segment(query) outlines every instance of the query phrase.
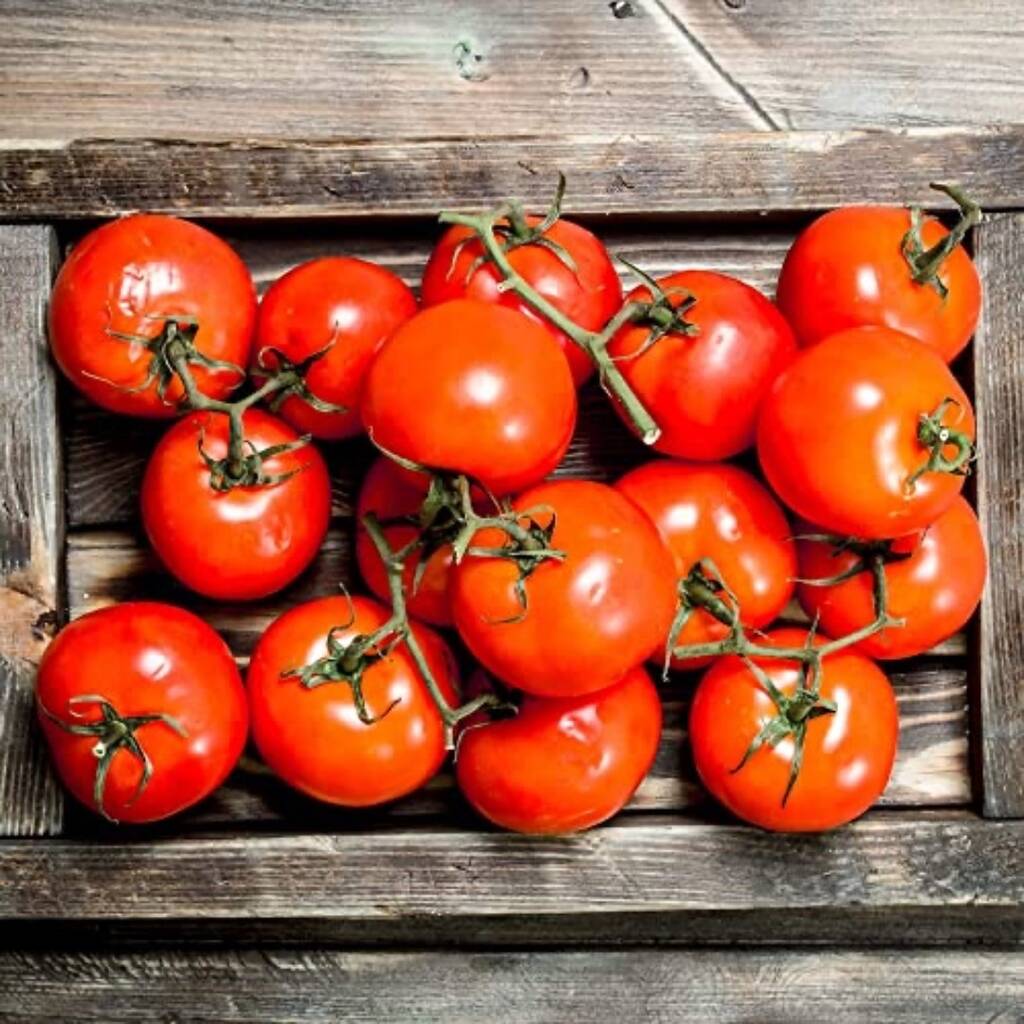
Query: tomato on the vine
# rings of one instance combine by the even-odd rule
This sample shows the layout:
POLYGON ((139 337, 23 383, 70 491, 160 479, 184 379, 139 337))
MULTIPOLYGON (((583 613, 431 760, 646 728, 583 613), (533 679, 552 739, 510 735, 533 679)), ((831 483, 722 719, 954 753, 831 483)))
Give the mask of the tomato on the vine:
MULTIPOLYGON (((753 445, 758 408, 774 379, 794 359, 797 349, 791 329, 773 303, 754 288, 732 277, 709 271, 683 271, 657 281, 674 308, 685 307, 684 317, 694 333, 671 330, 650 344, 652 329, 649 325, 631 324, 616 333, 607 350, 618 362, 619 369, 661 429, 661 435, 653 447, 660 452, 688 459, 718 460, 730 457, 753 445)), ((627 295, 627 301, 652 301, 651 290, 643 285, 627 295)))
POLYGON ((428 468, 466 474, 496 494, 513 493, 540 481, 557 466, 571 439, 576 417, 576 394, 568 366, 553 338, 534 320, 505 307, 466 300, 455 300, 424 310, 403 325, 384 346, 368 372, 362 408, 363 419, 372 440, 384 450, 428 468))
MULTIPOLYGON (((269 767, 289 785, 320 800, 351 807, 368 806, 394 800, 419 788, 437 773, 446 757, 443 721, 411 656, 402 643, 352 669, 366 706, 362 715, 352 682, 345 678, 329 679, 313 674, 306 686, 300 672, 329 654, 328 635, 345 648, 357 638, 369 636, 388 620, 388 610, 369 598, 336 596, 298 604, 275 620, 259 640, 252 654, 247 679, 254 742, 269 767)), ((443 641, 425 626, 412 625, 432 673, 447 701, 453 702, 458 677, 452 655, 443 641)))
POLYGON ((804 538, 797 543, 801 580, 833 579, 855 571, 849 578, 826 587, 801 583, 796 593, 808 616, 817 617, 823 630, 834 637, 850 634, 875 620, 876 610, 870 559, 876 550, 886 559, 887 614, 903 621, 902 627, 890 626, 858 642, 857 649, 874 658, 904 658, 921 654, 952 635, 966 624, 981 598, 986 576, 986 556, 980 526, 967 501, 961 496, 925 530, 890 543, 869 544, 845 543, 836 544, 804 538))
POLYGON ((414 315, 418 307, 412 291, 391 270, 351 256, 314 259, 293 268, 272 284, 260 302, 254 350, 258 359, 272 368, 281 364, 281 356, 292 365, 309 364, 303 379, 313 402, 302 395, 290 395, 276 408, 279 415, 299 431, 329 440, 351 437, 363 431, 359 410, 365 375, 377 351, 402 323, 414 315), (316 408, 317 401, 345 409, 316 408))
POLYGON ((515 717, 467 728, 460 739, 456 759, 457 782, 465 797, 480 814, 501 827, 532 834, 562 834, 590 828, 610 818, 625 805, 649 771, 659 747, 662 716, 659 696, 643 667, 635 667, 610 686, 591 694, 559 698, 525 697, 515 717))
MULTIPOLYGON (((957 245, 936 267, 932 280, 915 280, 914 258, 905 252, 912 214, 906 209, 876 206, 856 206, 833 210, 819 217, 798 237, 784 261, 777 288, 778 303, 803 347, 813 345, 834 333, 860 326, 883 326, 912 335, 949 362, 964 348, 976 328, 980 310, 981 288, 978 272, 962 245, 957 245)), ((940 222, 928 216, 919 228, 924 250, 941 243, 950 234, 940 222)))
POLYGON ((244 379, 256 316, 256 295, 251 276, 241 259, 224 241, 198 225, 171 216, 140 214, 107 223, 92 231, 74 246, 58 275, 49 303, 49 334, 54 357, 66 376, 93 402, 114 412, 145 417, 175 417, 184 391, 162 356, 160 342, 168 322, 179 324, 190 334, 194 351, 188 362, 199 389, 211 398, 224 398, 244 379))
MULTIPOLYGON (((606 248, 591 232, 574 223, 559 219, 542 233, 547 244, 530 243, 509 247, 507 256, 512 267, 534 290, 577 324, 590 331, 599 331, 622 305, 622 286, 606 248), (568 256, 568 262, 550 247, 552 243, 568 256)), ((574 380, 578 386, 590 376, 593 366, 589 356, 563 332, 541 316, 513 290, 500 291, 502 275, 493 262, 487 260, 482 246, 469 227, 455 226, 447 230, 433 250, 424 272, 421 293, 424 305, 431 306, 454 299, 463 298, 502 304, 539 321, 555 337, 567 357, 574 380)), ((529 227, 536 228, 542 218, 526 217, 529 227)))
POLYGON ((330 480, 323 458, 312 444, 297 445, 299 438, 292 428, 263 410, 249 409, 243 416, 246 456, 268 449, 279 449, 262 461, 262 472, 268 482, 234 485, 224 479, 229 443, 228 415, 217 412, 195 412, 183 418, 167 431, 155 448, 146 467, 141 490, 143 525, 155 552, 168 570, 191 590, 220 600, 250 600, 275 592, 296 578, 312 562, 326 533, 330 512, 330 480))
MULTIPOLYGON (((864 655, 846 649, 824 657, 819 675, 821 699, 835 703, 834 711, 803 718, 802 760, 788 796, 796 751, 801 747, 791 731, 765 739, 750 753, 756 738, 763 737, 767 724, 780 717, 780 710, 747 661, 735 655, 718 659, 704 674, 696 690, 689 717, 689 734, 698 775, 710 794, 739 818, 763 828, 780 831, 818 831, 838 827, 861 815, 878 799, 888 782, 895 758, 899 725, 895 693, 883 672, 864 655)), ((786 699, 794 699, 802 678, 797 661, 757 657, 751 659, 786 699)), ((806 646, 807 631, 785 627, 771 632, 762 639, 767 645, 794 649, 806 646)), ((819 635, 817 645, 827 642, 819 635)))
POLYGON ((38 716, 59 777, 77 801, 113 820, 136 823, 157 821, 184 810, 207 796, 223 782, 237 761, 245 744, 248 719, 245 695, 237 667, 226 644, 211 627, 191 613, 170 605, 148 602, 131 602, 95 610, 68 624, 46 649, 39 667, 36 690, 38 716))
POLYGON ((590 481, 564 480, 543 484, 520 495, 512 506, 525 519, 530 518, 544 531, 551 531, 545 544, 558 555, 532 566, 504 557, 473 553, 473 549, 499 549, 507 538, 496 528, 483 529, 474 537, 469 554, 454 568, 450 590, 454 623, 473 655, 500 679, 527 692, 543 696, 571 696, 593 692, 613 683, 663 645, 676 606, 674 560, 649 519, 631 501, 610 487, 590 481))
POLYGON ((949 507, 962 488, 974 437, 974 415, 968 398, 941 358, 920 342, 889 328, 866 327, 838 333, 806 351, 777 379, 763 405, 758 427, 758 456, 769 484, 790 509, 829 532, 872 539, 890 538, 923 529, 949 507))
MULTIPOLYGON (((697 587, 727 588, 735 598, 743 625, 758 629, 768 625, 779 615, 792 596, 796 571, 796 551, 787 519, 770 493, 751 474, 728 464, 698 464, 662 460, 646 463, 627 473, 615 486, 651 518, 674 557, 677 578, 691 578, 697 587)), ((729 627, 702 607, 696 605, 676 639, 675 644, 699 644, 724 639, 729 627)), ((672 659, 674 669, 692 669, 707 663, 705 659, 672 659)))

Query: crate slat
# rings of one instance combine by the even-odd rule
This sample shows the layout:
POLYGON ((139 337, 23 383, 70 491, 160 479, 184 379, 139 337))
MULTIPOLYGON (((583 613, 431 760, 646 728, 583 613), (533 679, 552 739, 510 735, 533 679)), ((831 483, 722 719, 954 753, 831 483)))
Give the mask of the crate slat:
POLYGON ((991 557, 987 591, 981 606, 977 663, 979 694, 981 784, 985 814, 995 817, 1024 817, 1024 552, 1024 303, 1022 299, 1021 267, 1024 263, 1024 214, 990 216, 977 230, 977 258, 985 286, 983 321, 974 345, 975 400, 980 458, 976 465, 978 511, 991 557))
POLYGON ((44 309, 56 263, 55 235, 48 226, 0 226, 0 430, 0 835, 54 834, 61 830, 63 802, 34 723, 34 668, 63 611, 60 590, 64 538, 64 510, 61 449, 58 436, 55 377, 45 341, 44 309))

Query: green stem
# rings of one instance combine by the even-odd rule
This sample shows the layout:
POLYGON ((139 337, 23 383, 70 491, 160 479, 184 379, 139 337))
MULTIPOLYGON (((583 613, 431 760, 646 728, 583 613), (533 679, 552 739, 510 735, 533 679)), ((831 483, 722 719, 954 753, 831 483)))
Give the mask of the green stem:
POLYGON ((957 246, 961 244, 969 230, 980 222, 982 214, 980 207, 969 198, 960 187, 950 184, 932 183, 930 187, 947 195, 955 201, 960 208, 961 216, 957 223, 948 234, 928 249, 912 253, 908 257, 912 270, 912 276, 915 283, 926 284, 936 280, 943 264, 957 246))

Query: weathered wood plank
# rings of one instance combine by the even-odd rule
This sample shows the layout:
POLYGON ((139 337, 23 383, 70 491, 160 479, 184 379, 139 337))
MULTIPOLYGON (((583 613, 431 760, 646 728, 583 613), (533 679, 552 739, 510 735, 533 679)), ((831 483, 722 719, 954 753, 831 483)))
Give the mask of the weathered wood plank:
POLYGON ((630 131, 646 110, 665 132, 763 126, 763 122, 663 16, 616 18, 606 2, 527 0, 504 6, 483 0, 404 0, 400 2, 231 0, 198 4, 187 0, 110 0, 99 6, 52 0, 42 7, 31 0, 6 0, 0 5, 5 29, 0 46, 0 136, 46 141, 92 137, 177 136, 184 126, 199 136, 391 139, 554 135, 575 131, 630 131))
POLYGON ((681 822, 678 817, 631 819, 578 837, 558 839, 462 831, 443 827, 385 831, 108 842, 0 840, 0 918, 9 919, 290 918, 371 920, 423 916, 689 911, 785 911, 791 907, 910 908, 972 905, 981 919, 988 910, 1013 909, 1024 901, 1024 823, 981 821, 968 814, 937 816, 879 812, 831 834, 780 836, 741 826, 681 822))
POLYGON ((1024 570, 1024 304, 1021 297, 1021 267, 1024 263, 1024 214, 992 216, 977 230, 977 257, 985 284, 983 320, 973 348, 978 441, 981 457, 977 464, 977 506, 991 556, 989 585, 981 606, 977 665, 979 688, 981 786, 985 813, 995 817, 1024 817, 1024 570))
POLYGON ((44 226, 0 227, 0 419, 0 771, 0 835, 50 834, 61 830, 62 797, 50 773, 40 736, 36 733, 33 692, 35 666, 62 613, 60 590, 64 537, 62 474, 54 375, 48 356, 43 315, 55 265, 54 232, 44 226))
MULTIPOLYGON (((273 142, 171 140, 91 141, 40 147, 14 142, 0 148, 0 219, 105 217, 142 208, 200 216, 361 217, 402 214, 430 216, 442 208, 475 209, 514 194, 537 205, 546 202, 559 169, 570 177, 566 209, 573 213, 694 214, 818 209, 861 201, 937 205, 928 181, 957 180, 988 210, 1024 207, 1024 126, 986 129, 942 129, 895 132, 737 132, 702 134, 624 132, 517 139, 484 139, 381 143, 355 141, 273 142)), ((633 113, 630 124, 644 126, 644 118, 633 113)))
POLYGON ((1024 22, 1018 0, 947 0, 937 5, 900 0, 859 4, 838 0, 727 0, 718 4, 694 0, 655 0, 673 16, 680 31, 703 50, 726 79, 737 83, 771 125, 781 129, 844 128, 855 125, 904 127, 920 125, 985 124, 1019 121, 1024 102, 1024 22))
POLYGON ((933 1024, 940 1021, 1016 1024, 1024 997, 1024 958, 1014 952, 838 951, 825 956, 808 951, 665 950, 522 952, 361 952, 313 950, 156 951, 97 955, 92 952, 0 953, 0 1015, 26 1023, 96 1018, 116 1024, 168 1019, 178 1022, 379 1022, 384 1020, 455 1023, 493 1019, 553 1022, 671 1021, 675 1024, 705 1024, 709 1021, 785 1021, 789 1024, 817 1024, 826 1016, 836 1024, 933 1024))

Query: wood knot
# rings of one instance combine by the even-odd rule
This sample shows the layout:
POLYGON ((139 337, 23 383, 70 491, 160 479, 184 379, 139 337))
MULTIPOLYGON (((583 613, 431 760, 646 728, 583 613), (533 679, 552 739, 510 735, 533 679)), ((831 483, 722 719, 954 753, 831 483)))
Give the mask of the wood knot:
POLYGON ((463 39, 456 43, 453 50, 456 68, 460 77, 467 81, 474 82, 484 82, 490 77, 489 73, 484 67, 485 55, 472 41, 463 39))
POLYGON ((613 15, 616 19, 621 20, 638 16, 638 11, 630 0, 613 0, 608 5, 613 15))

